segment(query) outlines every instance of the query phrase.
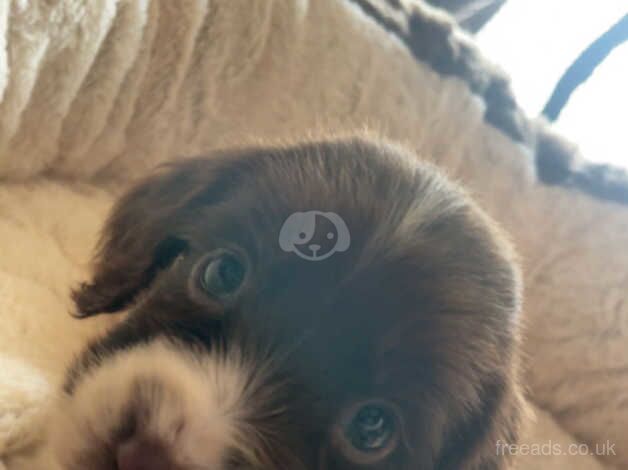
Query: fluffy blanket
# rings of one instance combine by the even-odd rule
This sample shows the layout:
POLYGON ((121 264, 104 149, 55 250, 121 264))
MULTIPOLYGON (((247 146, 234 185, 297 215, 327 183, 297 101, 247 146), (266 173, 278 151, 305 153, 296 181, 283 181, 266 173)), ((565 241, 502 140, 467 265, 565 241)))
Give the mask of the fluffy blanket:
POLYGON ((526 382, 536 417, 530 419, 524 447, 517 448, 519 469, 577 469, 628 468, 628 305, 628 215, 624 175, 583 163, 566 143, 540 123, 531 122, 518 109, 503 75, 484 62, 472 43, 443 14, 416 1, 337 0, 16 0, 0 2, 0 325, 0 464, 15 469, 53 468, 37 450, 44 433, 46 403, 57 386, 66 364, 90 336, 101 333, 111 318, 76 321, 69 317, 68 289, 84 276, 98 230, 116 194, 131 181, 165 160, 252 141, 291 140, 322 129, 372 129, 415 148, 422 157, 434 161, 470 189, 487 210, 509 230, 521 254, 527 287, 525 308, 527 368, 526 382))

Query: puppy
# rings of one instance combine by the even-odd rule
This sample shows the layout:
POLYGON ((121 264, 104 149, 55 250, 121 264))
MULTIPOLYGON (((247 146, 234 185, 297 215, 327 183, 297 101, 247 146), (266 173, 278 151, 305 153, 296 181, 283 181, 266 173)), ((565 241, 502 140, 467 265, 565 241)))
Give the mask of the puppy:
POLYGON ((241 150, 174 163, 137 185, 117 203, 106 225, 91 280, 73 293, 80 316, 130 310, 107 335, 90 344, 69 370, 58 415, 53 420, 52 447, 65 470, 331 470, 510 469, 508 457, 497 452, 497 443, 514 443, 524 409, 518 382, 518 313, 520 309, 520 280, 513 253, 495 225, 455 184, 408 152, 391 145, 359 137, 306 143, 290 147, 241 150))

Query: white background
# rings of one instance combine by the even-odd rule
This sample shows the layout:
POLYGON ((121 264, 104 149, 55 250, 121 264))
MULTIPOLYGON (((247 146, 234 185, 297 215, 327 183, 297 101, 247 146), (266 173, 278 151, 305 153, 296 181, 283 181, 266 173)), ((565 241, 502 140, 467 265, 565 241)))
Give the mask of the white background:
MULTIPOLYGON (((488 57, 508 71, 519 103, 530 116, 538 116, 564 71, 590 43, 628 12, 628 0, 508 0, 506 4, 478 35, 480 46, 488 57)), ((628 168, 628 42, 613 51, 586 83, 575 91, 556 122, 556 127, 568 138, 578 144, 586 159, 601 162, 608 162, 628 168)))

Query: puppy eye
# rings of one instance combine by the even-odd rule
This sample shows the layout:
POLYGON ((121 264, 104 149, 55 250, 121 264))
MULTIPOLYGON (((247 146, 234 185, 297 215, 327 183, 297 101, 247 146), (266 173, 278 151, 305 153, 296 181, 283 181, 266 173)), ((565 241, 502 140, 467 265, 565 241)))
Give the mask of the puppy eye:
POLYGON ((232 252, 228 251, 221 251, 220 253, 208 259, 200 271, 200 285, 204 292, 213 297, 219 298, 234 295, 242 285, 246 274, 246 270, 244 262, 239 256, 232 252))
POLYGON ((353 406, 344 412, 339 426, 334 431, 336 445, 346 458, 360 465, 371 465, 384 459, 396 449, 400 439, 400 430, 398 416, 394 408, 385 402, 375 401, 367 401, 353 406))
POLYGON ((368 404, 358 409, 347 430, 347 437, 354 448, 361 452, 376 452, 386 447, 393 437, 395 430, 395 422, 392 413, 382 406, 374 404, 368 404))

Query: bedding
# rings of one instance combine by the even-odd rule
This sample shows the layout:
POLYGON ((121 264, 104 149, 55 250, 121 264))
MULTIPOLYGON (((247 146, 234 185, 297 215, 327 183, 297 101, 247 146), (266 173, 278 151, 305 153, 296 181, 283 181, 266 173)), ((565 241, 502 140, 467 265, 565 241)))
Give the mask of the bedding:
POLYGON ((463 28, 475 33, 482 28, 499 10, 506 2, 506 0, 428 0, 430 4, 443 9, 450 13, 463 28))
POLYGON ((17 0, 0 3, 0 287, 0 459, 8 469, 52 468, 40 446, 46 434, 45 410, 69 360, 89 338, 103 332, 117 317, 78 321, 70 317, 69 289, 86 276, 87 264, 99 230, 117 193, 161 162, 248 143, 287 141, 329 130, 369 129, 410 146, 466 186, 485 209, 509 231, 521 255, 526 284, 524 348, 527 354, 526 386, 532 411, 524 444, 558 443, 560 451, 534 456, 518 448, 517 469, 628 468, 628 372, 628 275, 628 185, 623 171, 588 164, 575 148, 542 123, 523 115, 509 89, 506 75, 484 60, 471 41, 444 12, 420 2, 325 0, 17 0), (587 444, 590 455, 571 455, 569 445, 587 444))

